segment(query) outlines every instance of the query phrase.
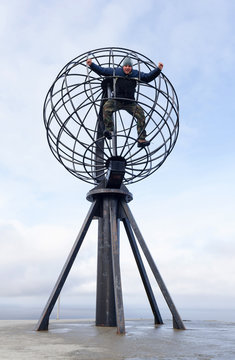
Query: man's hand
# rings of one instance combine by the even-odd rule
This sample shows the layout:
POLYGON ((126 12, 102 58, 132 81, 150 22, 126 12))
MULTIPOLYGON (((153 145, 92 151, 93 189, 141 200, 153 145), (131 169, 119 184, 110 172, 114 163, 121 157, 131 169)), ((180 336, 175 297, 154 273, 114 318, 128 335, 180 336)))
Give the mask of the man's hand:
POLYGON ((87 64, 89 67, 92 63, 92 59, 89 58, 89 60, 88 58, 86 62, 87 64))
POLYGON ((159 62, 158 65, 158 67, 161 71, 163 68, 163 63, 159 62))

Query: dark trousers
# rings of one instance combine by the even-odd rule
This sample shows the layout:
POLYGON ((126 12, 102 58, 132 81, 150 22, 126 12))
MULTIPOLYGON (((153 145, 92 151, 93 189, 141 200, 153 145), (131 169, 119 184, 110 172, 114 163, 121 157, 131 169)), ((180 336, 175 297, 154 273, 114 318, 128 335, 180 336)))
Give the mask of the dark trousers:
POLYGON ((105 127, 105 129, 109 131, 113 131, 113 125, 112 114, 117 111, 121 110, 125 110, 135 118, 136 118, 137 122, 137 129, 138 135, 140 139, 145 139, 146 135, 145 126, 145 119, 144 112, 141 106, 135 102, 128 102, 111 99, 108 99, 103 106, 103 119, 105 127))

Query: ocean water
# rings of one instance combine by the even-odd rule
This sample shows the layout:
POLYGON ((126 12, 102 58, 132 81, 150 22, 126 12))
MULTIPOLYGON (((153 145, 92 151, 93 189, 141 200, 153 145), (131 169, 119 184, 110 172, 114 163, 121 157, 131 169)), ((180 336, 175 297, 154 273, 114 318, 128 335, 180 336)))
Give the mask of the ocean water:
POLYGON ((164 324, 155 327, 151 311, 146 308, 125 308, 125 324, 126 332, 124 336, 117 335, 116 328, 95 327, 95 311, 93 307, 82 308, 78 306, 55 306, 50 318, 48 331, 35 331, 35 327, 43 309, 39 306, 21 306, 14 304, 5 304, 0 307, 0 336, 1 340, 0 353, 0 360, 43 359, 53 359, 104 360, 235 360, 235 309, 195 309, 183 308, 178 310, 187 330, 177 330, 173 329, 172 317, 167 307, 160 309, 164 324))
POLYGON ((186 330, 173 330, 171 320, 164 320, 164 325, 154 326, 153 321, 149 319, 126 320, 126 335, 117 335, 115 328, 96 327, 93 320, 50 320, 49 331, 34 331, 36 320, 0 320, 0 336, 1 340, 0 353, 0 360, 12 359, 17 360, 30 359, 39 360, 43 359, 70 360, 147 360, 235 360, 235 322, 230 322, 214 320, 185 320, 186 330))

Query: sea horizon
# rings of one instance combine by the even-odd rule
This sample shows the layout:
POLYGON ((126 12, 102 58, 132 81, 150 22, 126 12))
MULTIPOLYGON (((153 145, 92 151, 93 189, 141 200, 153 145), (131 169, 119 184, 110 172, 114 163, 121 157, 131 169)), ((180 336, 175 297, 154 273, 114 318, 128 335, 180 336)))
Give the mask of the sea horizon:
MULTIPOLYGON (((179 308, 178 311, 182 319, 186 321, 203 320, 218 321, 231 322, 235 322, 235 309, 207 308, 179 308)), ((43 310, 43 307, 36 306, 10 305, 1 305, 0 310, 0 320, 37 320, 40 316, 43 310)), ((50 317, 52 319, 88 319, 92 320, 95 319, 95 308, 85 307, 66 306, 62 308, 55 306, 50 317)), ((126 307, 124 311, 126 319, 151 319, 153 316, 150 310, 146 308, 132 308, 126 307)), ((171 314, 168 308, 159 308, 162 318, 166 320, 171 319, 171 314)))

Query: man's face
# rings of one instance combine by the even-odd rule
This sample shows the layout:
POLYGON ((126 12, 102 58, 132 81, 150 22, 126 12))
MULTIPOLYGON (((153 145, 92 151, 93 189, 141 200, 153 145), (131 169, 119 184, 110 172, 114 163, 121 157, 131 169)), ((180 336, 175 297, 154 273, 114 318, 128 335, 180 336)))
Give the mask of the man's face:
POLYGON ((128 75, 129 74, 130 74, 132 70, 132 66, 128 65, 124 65, 123 68, 124 73, 128 75))

